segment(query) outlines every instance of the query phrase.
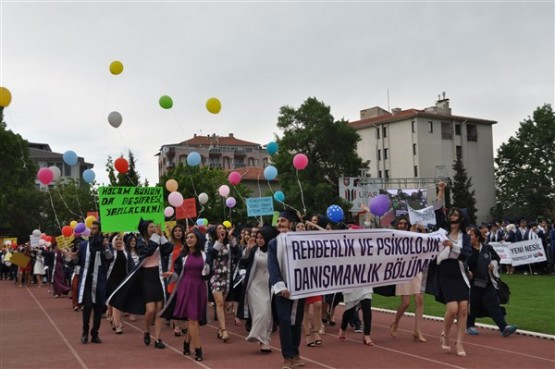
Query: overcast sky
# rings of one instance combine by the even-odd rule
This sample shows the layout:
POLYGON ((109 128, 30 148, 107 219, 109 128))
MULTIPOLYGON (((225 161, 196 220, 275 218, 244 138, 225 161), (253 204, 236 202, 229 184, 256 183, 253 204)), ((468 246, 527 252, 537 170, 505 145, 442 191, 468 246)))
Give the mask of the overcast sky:
POLYGON ((536 107, 554 101, 554 3, 464 2, 335 2, 240 3, 224 2, 199 3, 93 2, 33 2, 3 1, 1 5, 1 84, 13 93, 12 103, 4 112, 8 127, 29 141, 48 143, 55 152, 73 151, 95 165, 97 181, 107 183, 105 165, 108 154, 115 158, 130 149, 135 153, 139 174, 155 185, 158 175, 156 154, 162 145, 179 142, 198 134, 226 135, 233 132, 237 138, 265 144, 273 139, 279 108, 284 105, 297 106, 312 95, 330 105, 336 119, 358 120, 360 109, 376 106, 388 108, 387 89, 390 97, 390 107, 423 109, 433 105, 443 90, 450 99, 453 114, 499 121, 493 128, 495 149, 517 131, 519 122, 531 115, 536 107), (217 115, 207 113, 204 102, 213 95, 222 101, 222 112, 217 115), (111 111, 120 111, 124 123, 117 130, 108 124, 107 117, 111 111), (121 60, 126 68, 120 76, 112 76, 107 68, 112 60, 121 60), (174 107, 168 111, 159 107, 158 98, 165 93, 174 99, 174 107))

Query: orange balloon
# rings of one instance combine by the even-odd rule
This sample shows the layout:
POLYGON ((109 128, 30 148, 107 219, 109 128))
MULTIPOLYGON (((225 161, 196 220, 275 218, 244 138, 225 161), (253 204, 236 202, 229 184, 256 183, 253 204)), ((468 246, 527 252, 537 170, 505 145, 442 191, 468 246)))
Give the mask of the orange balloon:
POLYGON ((166 181, 166 189, 170 192, 174 192, 178 190, 178 182, 174 179, 170 179, 166 181))
POLYGON ((129 168, 129 164, 128 162, 125 158, 121 157, 117 159, 116 159, 114 163, 114 166, 117 171, 122 174, 124 174, 128 172, 129 168))

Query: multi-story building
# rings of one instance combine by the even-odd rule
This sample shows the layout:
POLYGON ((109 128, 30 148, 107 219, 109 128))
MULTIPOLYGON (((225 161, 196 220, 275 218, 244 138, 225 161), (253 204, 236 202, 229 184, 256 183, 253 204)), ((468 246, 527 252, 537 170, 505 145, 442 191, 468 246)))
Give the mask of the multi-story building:
MULTIPOLYGON (((405 182, 405 188, 416 188, 431 184, 434 179, 453 178, 454 172, 452 167, 456 157, 461 157, 467 173, 471 178, 476 195, 477 221, 487 221, 490 217, 490 210, 495 204, 494 157, 492 135, 492 126, 496 121, 457 115, 453 115, 447 98, 444 93, 443 98, 439 97, 436 105, 422 110, 414 109, 403 110, 396 108, 389 112, 377 106, 360 111, 360 120, 349 123, 355 128, 361 137, 358 147, 358 154, 365 160, 371 160, 369 175, 385 184, 394 183, 398 186, 405 182)), ((433 200, 436 190, 428 191, 428 199, 433 200)))
POLYGON ((242 140, 235 138, 233 134, 226 136, 209 135, 205 136, 195 134, 193 138, 187 140, 180 143, 163 145, 158 155, 159 175, 160 177, 179 163, 186 163, 187 155, 191 152, 198 152, 201 156, 201 166, 208 166, 212 168, 220 168, 226 170, 232 170, 245 167, 254 167, 263 168, 268 161, 268 154, 261 144, 242 140))
MULTIPOLYGON (((45 143, 34 143, 28 142, 30 155, 29 158, 36 163, 38 168, 57 166, 60 170, 62 179, 66 178, 81 179, 83 172, 87 169, 92 169, 95 164, 87 163, 82 157, 78 157, 78 161, 76 165, 70 166, 64 162, 62 153, 53 152, 49 145, 45 143)), ((46 186, 42 184, 36 178, 35 183, 37 188, 46 188, 46 186)))

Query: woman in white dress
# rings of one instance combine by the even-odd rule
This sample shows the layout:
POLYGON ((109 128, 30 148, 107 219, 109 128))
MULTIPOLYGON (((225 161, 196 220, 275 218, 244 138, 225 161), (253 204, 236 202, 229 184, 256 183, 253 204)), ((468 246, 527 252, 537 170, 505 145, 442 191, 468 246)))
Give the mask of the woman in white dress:
POLYGON ((243 297, 240 301, 237 316, 242 319, 247 319, 251 321, 249 334, 245 339, 250 342, 259 342, 261 353, 271 353, 270 343, 273 324, 271 298, 269 282, 269 275, 267 265, 267 246, 269 241, 276 236, 277 232, 273 227, 268 226, 264 226, 257 233, 255 238, 251 237, 244 252, 241 262, 247 270, 244 283, 243 297))
POLYGON ((43 280, 45 273, 45 260, 41 249, 40 249, 36 251, 35 263, 34 264, 33 273, 36 279, 38 289, 42 287, 43 280))

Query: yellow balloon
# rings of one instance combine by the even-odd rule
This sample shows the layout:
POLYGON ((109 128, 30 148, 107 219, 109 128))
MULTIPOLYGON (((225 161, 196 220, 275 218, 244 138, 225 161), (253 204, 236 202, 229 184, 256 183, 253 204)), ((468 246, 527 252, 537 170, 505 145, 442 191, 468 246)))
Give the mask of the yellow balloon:
POLYGON ((166 183, 166 188, 169 192, 173 192, 178 190, 178 182, 174 179, 168 179, 166 183))
POLYGON ((70 222, 70 225, 72 229, 74 229, 78 223, 78 222, 74 220, 70 222))
POLYGON ((96 217, 95 217, 91 215, 92 216, 88 216, 85 220, 85 224, 87 228, 89 228, 91 227, 93 222, 96 221, 96 217))
POLYGON ((231 228, 232 225, 231 222, 226 220, 226 222, 225 220, 222 224, 225 226, 223 227, 230 228, 231 228))
POLYGON ((221 103, 217 98, 211 97, 213 98, 208 99, 206 103, 206 107, 209 112, 213 114, 218 114, 221 110, 221 103))
POLYGON ((121 62, 116 60, 111 63, 109 68, 111 73, 114 75, 118 75, 122 73, 124 68, 122 63, 121 62))
POLYGON ((0 107, 7 107, 11 102, 12 97, 10 92, 7 88, 3 87, 0 87, 0 107))

